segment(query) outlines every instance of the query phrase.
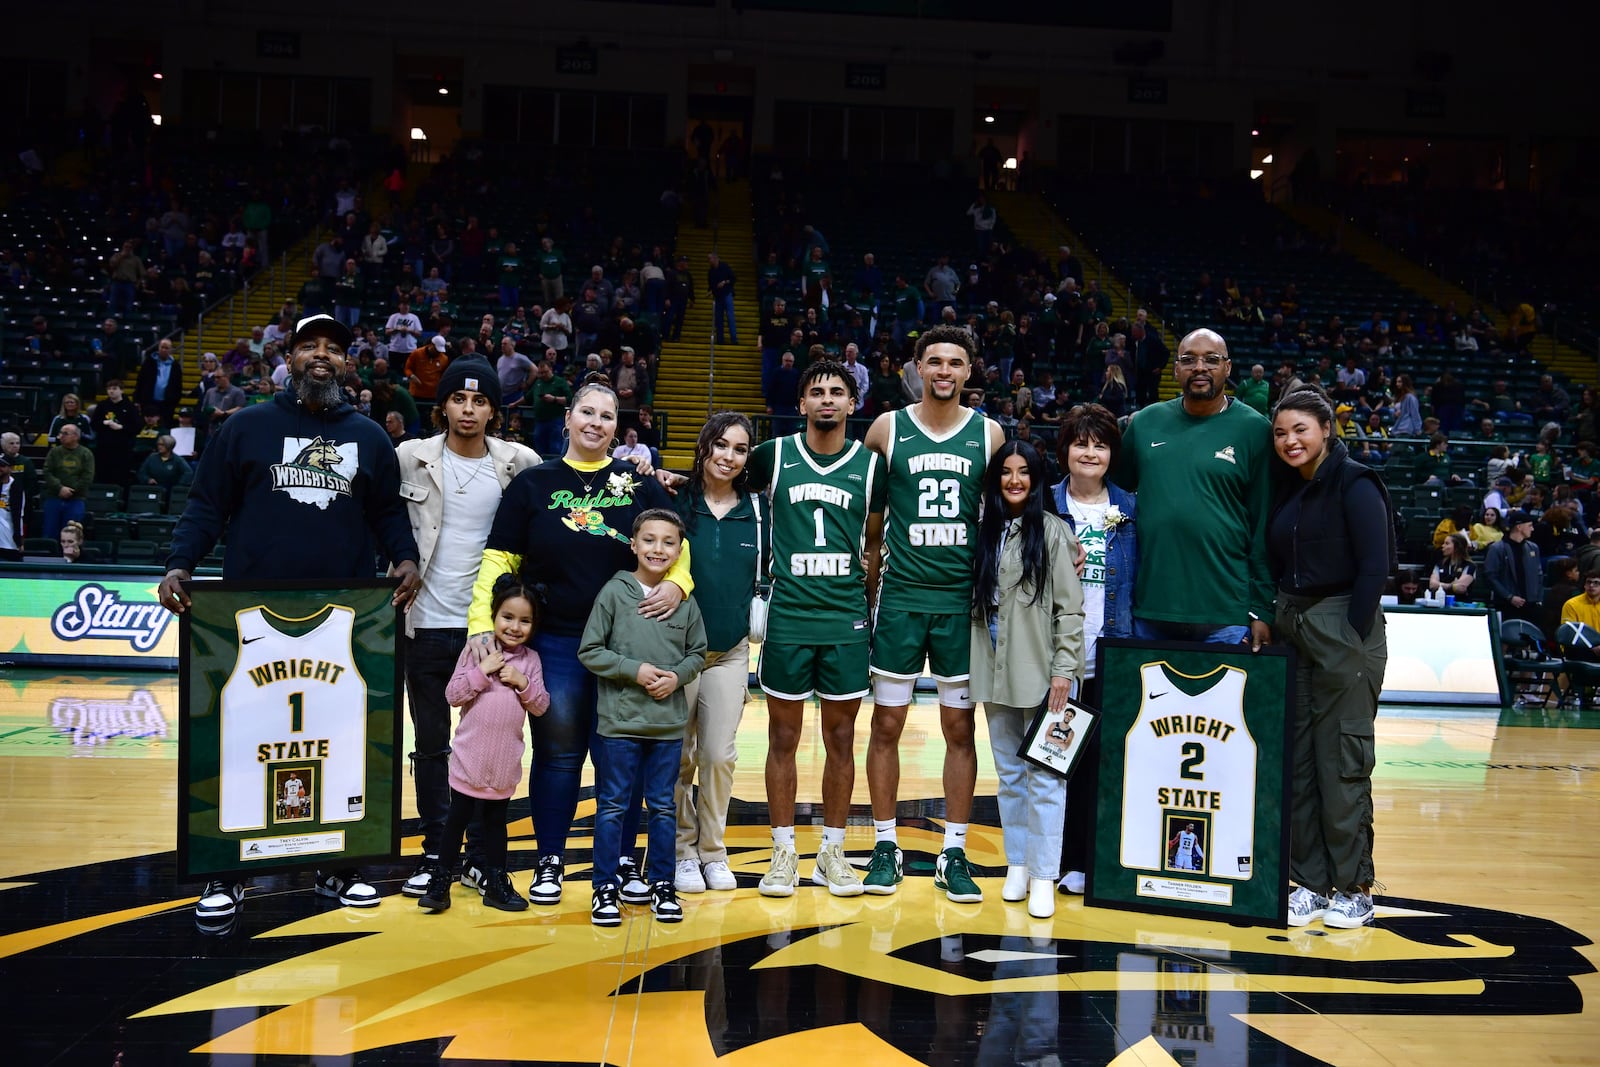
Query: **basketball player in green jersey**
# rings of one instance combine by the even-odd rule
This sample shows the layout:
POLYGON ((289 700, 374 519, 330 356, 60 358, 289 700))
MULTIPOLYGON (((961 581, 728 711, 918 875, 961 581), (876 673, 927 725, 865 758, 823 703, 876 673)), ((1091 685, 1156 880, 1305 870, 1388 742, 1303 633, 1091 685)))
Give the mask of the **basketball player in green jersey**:
POLYGON ((854 410, 858 389, 855 379, 838 363, 826 360, 810 363, 799 381, 799 408, 805 432, 763 442, 752 451, 747 468, 752 488, 766 491, 771 502, 771 566, 773 582, 766 635, 759 664, 759 681, 769 703, 769 742, 765 778, 773 841, 773 863, 758 887, 763 896, 792 896, 798 881, 794 815, 797 787, 796 757, 806 700, 813 694, 819 698, 825 757, 822 785, 824 817, 823 839, 812 878, 838 897, 862 894, 862 882, 842 851, 854 779, 854 725, 862 697, 869 692, 868 647, 870 632, 862 546, 879 535, 885 482, 882 459, 846 435, 846 417, 854 410))
POLYGON ((884 458, 888 471, 887 500, 883 524, 882 581, 878 587, 879 554, 868 545, 868 593, 877 588, 876 619, 883 620, 874 631, 871 660, 874 703, 867 760, 876 842, 863 887, 868 893, 893 894, 902 878, 902 857, 897 845, 896 809, 900 772, 898 748, 914 686, 926 659, 938 690, 941 725, 946 745, 943 774, 947 821, 943 846, 936 863, 935 886, 955 902, 981 902, 983 893, 971 876, 964 846, 977 774, 973 706, 968 687, 973 557, 983 476, 988 458, 1005 442, 1001 426, 961 404, 962 389, 973 367, 976 345, 966 329, 940 324, 921 334, 915 346, 916 369, 924 384, 922 401, 878 417, 866 436, 867 447, 884 458))

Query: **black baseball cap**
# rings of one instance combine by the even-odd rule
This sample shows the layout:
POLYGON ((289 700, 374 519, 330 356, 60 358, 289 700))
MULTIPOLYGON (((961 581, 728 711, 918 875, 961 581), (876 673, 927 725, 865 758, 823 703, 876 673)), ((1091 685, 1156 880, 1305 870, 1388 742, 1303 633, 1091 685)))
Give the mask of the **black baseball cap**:
POLYGON ((347 351, 353 342, 353 334, 348 326, 328 314, 318 314, 299 319, 291 338, 291 347, 304 339, 321 336, 334 341, 347 351))

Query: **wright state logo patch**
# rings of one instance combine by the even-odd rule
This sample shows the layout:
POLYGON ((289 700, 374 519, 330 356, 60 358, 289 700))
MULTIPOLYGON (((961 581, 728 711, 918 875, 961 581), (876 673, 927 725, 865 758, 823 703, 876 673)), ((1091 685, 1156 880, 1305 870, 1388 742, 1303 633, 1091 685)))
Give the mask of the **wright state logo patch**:
POLYGON ((350 496, 352 480, 359 468, 359 445, 355 442, 336 444, 318 436, 310 439, 289 437, 283 441, 283 461, 272 465, 272 489, 286 493, 293 499, 325 510, 337 496, 350 496))

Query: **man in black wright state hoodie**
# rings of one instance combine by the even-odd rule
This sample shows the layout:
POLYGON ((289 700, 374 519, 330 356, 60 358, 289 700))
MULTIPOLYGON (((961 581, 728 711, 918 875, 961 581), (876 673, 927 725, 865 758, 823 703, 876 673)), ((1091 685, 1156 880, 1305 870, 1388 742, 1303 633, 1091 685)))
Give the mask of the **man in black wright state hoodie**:
POLYGON ((302 319, 291 343, 291 376, 287 388, 270 402, 249 407, 224 423, 203 452, 182 516, 176 526, 161 598, 171 608, 178 585, 226 532, 223 574, 225 579, 364 579, 376 576, 374 543, 394 562, 406 586, 416 587, 415 564, 419 556, 400 489, 399 469, 393 446, 383 428, 347 403, 339 384, 344 372, 344 345, 350 331, 328 315, 302 319))
MULTIPOLYGON (((376 575, 375 543, 393 563, 401 581, 393 602, 408 608, 419 587, 418 550, 401 496, 397 457, 384 429, 348 404, 340 387, 351 337, 348 327, 327 315, 315 315, 300 320, 289 344, 290 376, 288 387, 271 402, 247 408, 225 422, 204 451, 182 515, 174 531, 166 574, 157 590, 163 607, 180 614, 191 605, 182 585, 224 532, 228 534, 222 574, 229 580, 315 579, 340 580, 369 579, 376 575)), ((245 891, 241 880, 212 880, 196 902, 196 921, 203 931, 220 933, 230 929, 245 891)), ((379 893, 355 870, 316 873, 315 891, 347 906, 368 907, 380 903, 379 893)))

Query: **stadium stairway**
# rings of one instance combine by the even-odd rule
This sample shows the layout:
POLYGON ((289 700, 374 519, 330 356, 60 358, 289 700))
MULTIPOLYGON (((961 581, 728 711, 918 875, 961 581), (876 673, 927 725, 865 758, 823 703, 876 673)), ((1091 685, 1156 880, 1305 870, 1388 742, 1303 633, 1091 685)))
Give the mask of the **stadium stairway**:
MULTIPOLYGON (((1441 308, 1452 301, 1463 315, 1477 302, 1469 293, 1354 227, 1326 208, 1307 204, 1279 204, 1280 210, 1304 229, 1325 239, 1335 239, 1344 251, 1372 269, 1384 274, 1441 308)), ((1595 381, 1596 366, 1594 359, 1565 344, 1556 341, 1546 333, 1535 339, 1532 352, 1537 361, 1548 369, 1564 375, 1571 382, 1595 381)), ((1485 316, 1500 326, 1505 325, 1497 308, 1489 306, 1484 309, 1485 316)))
POLYGON ((185 331, 178 347, 181 361, 193 372, 204 352, 221 353, 230 348, 238 338, 248 336, 253 326, 264 326, 275 319, 285 299, 293 301, 309 275, 312 251, 322 239, 322 233, 314 232, 289 249, 286 261, 280 258, 253 278, 248 290, 238 290, 231 299, 206 314, 195 329, 185 331))
POLYGON ((667 414, 667 446, 662 451, 663 465, 686 472, 692 465, 695 442, 709 411, 730 408, 753 415, 766 411, 760 383, 759 308, 756 292, 755 237, 749 184, 722 185, 714 208, 716 229, 696 227, 686 207, 679 224, 674 251, 687 257, 695 279, 696 302, 686 314, 681 341, 663 343, 654 397, 656 409, 667 414), (714 354, 714 375, 710 365, 714 317, 705 284, 709 253, 716 252, 735 272, 735 319, 741 343, 717 345, 714 354))
MULTIPOLYGON (((1128 285, 1108 269, 1088 244, 1073 231, 1067 222, 1038 194, 998 191, 989 194, 1003 222, 1019 240, 1054 260, 1055 250, 1062 244, 1068 245, 1083 264, 1086 273, 1099 281, 1100 287, 1114 298, 1116 314, 1125 314, 1131 319, 1137 305, 1128 285)), ((1150 318, 1158 327, 1170 353, 1176 354, 1177 339, 1161 319, 1152 313, 1150 318)), ((1178 395, 1172 375, 1163 376, 1160 395, 1164 399, 1178 395)))

